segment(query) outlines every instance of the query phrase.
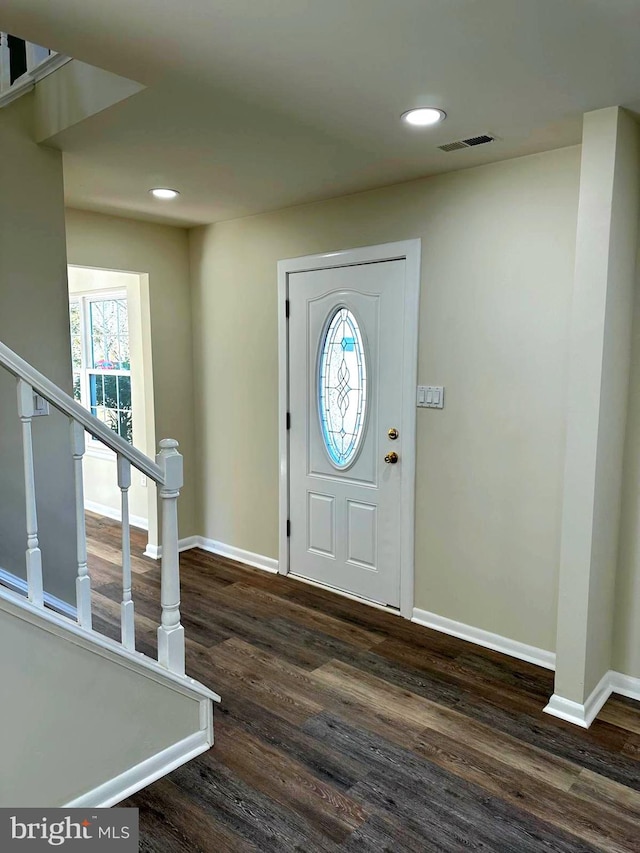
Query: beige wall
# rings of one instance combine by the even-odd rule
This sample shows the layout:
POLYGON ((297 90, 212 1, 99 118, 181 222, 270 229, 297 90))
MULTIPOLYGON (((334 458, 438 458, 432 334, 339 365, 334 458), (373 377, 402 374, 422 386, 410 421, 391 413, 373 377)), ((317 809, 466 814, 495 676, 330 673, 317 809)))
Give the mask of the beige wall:
MULTIPOLYGON (((32 96, 26 96, 0 111, 0 339, 66 391, 71 391, 71 376, 62 167, 61 153, 38 147, 32 141, 32 96)), ((75 603, 76 550, 75 541, 75 510, 68 419, 52 411, 52 415, 34 420, 33 427, 39 536, 42 555, 45 590, 69 602, 75 603)), ((0 567, 25 578, 26 527, 22 448, 16 404, 15 379, 0 368, 0 567)))
POLYGON ((422 284, 420 317, 419 382, 446 385, 446 409, 417 411, 416 606, 538 647, 554 649, 565 420, 565 365, 572 287, 579 176, 580 148, 570 148, 328 201, 196 229, 190 232, 197 439, 202 513, 200 532, 209 538, 270 557, 278 557, 277 328, 276 263, 278 259, 415 237, 422 237, 422 284))
MULTIPOLYGON (((148 455, 154 457, 156 445, 153 406, 153 378, 150 339, 145 341, 144 328, 149 322, 148 288, 144 287, 146 277, 135 274, 76 267, 69 267, 68 274, 70 296, 91 294, 102 291, 124 290, 127 295, 129 330, 133 419, 133 444, 148 455)), ((120 515, 121 495, 117 480, 116 456, 101 445, 88 439, 83 468, 85 504, 99 512, 120 515)), ((147 527, 151 516, 150 541, 157 543, 156 493, 152 484, 142 485, 142 476, 133 469, 129 499, 130 513, 134 523, 147 527)))
POLYGON ((95 267, 147 274, 150 312, 150 330, 154 380, 153 389, 156 435, 158 440, 167 437, 178 439, 184 458, 185 483, 179 502, 179 531, 181 537, 189 537, 199 532, 196 521, 195 498, 195 473, 196 469, 191 328, 191 309, 189 295, 189 264, 187 232, 183 229, 124 219, 76 210, 67 210, 67 240, 69 263, 85 267, 95 267))

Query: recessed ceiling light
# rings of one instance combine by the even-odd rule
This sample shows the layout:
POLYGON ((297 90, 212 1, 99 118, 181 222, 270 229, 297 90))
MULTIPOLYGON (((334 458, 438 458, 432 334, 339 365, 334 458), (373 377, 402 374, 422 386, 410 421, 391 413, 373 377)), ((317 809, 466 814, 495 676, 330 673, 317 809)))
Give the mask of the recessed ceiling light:
POLYGON ((443 121, 446 117, 446 113, 441 109, 430 107, 426 107, 409 110, 402 114, 401 118, 408 124, 421 127, 433 125, 443 121))
POLYGON ((179 194, 179 192, 173 189, 165 188, 154 188, 148 191, 156 198, 167 200, 176 198, 179 194))

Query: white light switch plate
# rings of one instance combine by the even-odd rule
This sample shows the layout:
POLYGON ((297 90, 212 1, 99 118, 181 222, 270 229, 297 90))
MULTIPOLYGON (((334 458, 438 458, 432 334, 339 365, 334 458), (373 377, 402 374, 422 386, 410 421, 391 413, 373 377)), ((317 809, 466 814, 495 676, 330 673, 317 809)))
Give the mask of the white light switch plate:
POLYGON ((34 392, 34 406, 33 417, 45 416, 49 416, 49 403, 43 398, 39 395, 34 392))
POLYGON ((444 405, 444 386, 418 386, 417 393, 416 403, 418 407, 437 408, 442 409, 444 405))

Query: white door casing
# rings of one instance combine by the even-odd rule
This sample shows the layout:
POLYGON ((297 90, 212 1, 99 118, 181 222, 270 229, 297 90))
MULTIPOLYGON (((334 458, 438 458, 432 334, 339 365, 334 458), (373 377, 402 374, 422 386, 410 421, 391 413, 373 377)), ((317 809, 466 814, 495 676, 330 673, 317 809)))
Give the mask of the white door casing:
POLYGON ((415 407, 420 241, 414 240, 284 261, 278 263, 280 324, 280 570, 374 603, 391 606, 410 619, 413 607, 414 502, 415 479, 415 407), (344 361, 340 353, 332 373, 334 394, 348 387, 350 416, 364 397, 352 390, 358 386, 356 359, 366 367, 366 398, 360 443, 345 457, 341 452, 351 444, 329 425, 318 399, 320 379, 323 346, 329 327, 339 333, 330 351, 340 352, 340 337, 348 355, 344 361), (385 463, 386 454, 398 453, 398 464, 385 463), (388 438, 391 427, 399 431, 397 440, 388 438))

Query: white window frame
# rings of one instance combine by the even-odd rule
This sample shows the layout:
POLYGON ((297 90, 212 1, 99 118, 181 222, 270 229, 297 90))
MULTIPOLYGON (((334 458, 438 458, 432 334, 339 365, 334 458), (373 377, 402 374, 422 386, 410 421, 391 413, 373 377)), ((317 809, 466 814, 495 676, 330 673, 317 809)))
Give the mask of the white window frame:
MULTIPOLYGON (((90 306, 92 302, 99 302, 109 300, 125 300, 127 304, 127 319, 129 315, 129 301, 126 289, 108 290, 98 290, 84 291, 70 294, 69 305, 75 304, 79 305, 82 367, 80 369, 80 383, 81 405, 91 413, 90 375, 129 376, 131 382, 131 370, 118 370, 100 371, 90 367, 92 359, 91 344, 91 327, 90 306)), ((115 459, 115 453, 101 442, 85 432, 85 444, 87 454, 108 459, 115 459)), ((72 370, 75 374, 78 369, 72 363, 72 370)), ((132 399, 132 418, 133 416, 133 397, 132 399)), ((131 342, 129 329, 129 347, 131 342)))

